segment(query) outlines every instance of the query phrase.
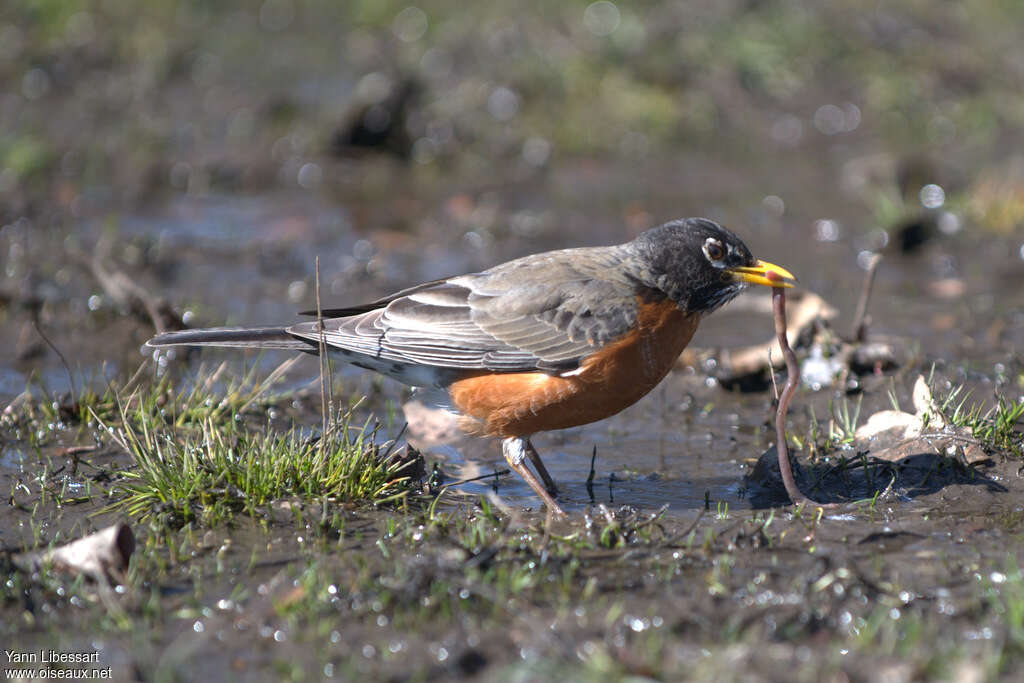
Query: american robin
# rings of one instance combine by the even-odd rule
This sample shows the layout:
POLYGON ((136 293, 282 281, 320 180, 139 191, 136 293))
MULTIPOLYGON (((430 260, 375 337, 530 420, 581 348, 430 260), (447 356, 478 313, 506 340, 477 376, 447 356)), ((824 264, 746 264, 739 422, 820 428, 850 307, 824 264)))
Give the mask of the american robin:
POLYGON ((564 514, 554 499, 556 486, 529 440, 534 433, 590 423, 618 413, 644 396, 666 375, 695 332, 701 317, 724 305, 750 284, 790 288, 796 279, 784 268, 755 259, 740 238, 711 220, 694 218, 673 221, 644 232, 630 242, 615 246, 567 249, 522 257, 480 272, 423 283, 362 306, 321 311, 322 323, 314 321, 279 327, 202 329, 162 334, 147 342, 151 346, 194 345, 288 349, 317 354, 321 337, 334 357, 415 386, 445 388, 464 428, 473 433, 501 438, 504 457, 554 513, 564 514), (528 455, 544 484, 524 464, 528 455))

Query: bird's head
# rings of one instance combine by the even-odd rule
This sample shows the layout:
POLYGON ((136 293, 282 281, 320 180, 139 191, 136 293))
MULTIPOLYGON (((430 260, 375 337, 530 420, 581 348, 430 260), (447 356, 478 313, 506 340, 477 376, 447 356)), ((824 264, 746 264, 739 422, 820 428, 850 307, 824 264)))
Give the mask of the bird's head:
POLYGON ((649 272, 650 281, 654 287, 675 301, 684 311, 703 314, 710 313, 732 299, 751 284, 773 287, 792 287, 797 280, 790 272, 779 266, 754 258, 749 249, 739 237, 713 221, 701 218, 690 218, 673 221, 651 229, 638 236, 631 246, 637 250, 649 272))

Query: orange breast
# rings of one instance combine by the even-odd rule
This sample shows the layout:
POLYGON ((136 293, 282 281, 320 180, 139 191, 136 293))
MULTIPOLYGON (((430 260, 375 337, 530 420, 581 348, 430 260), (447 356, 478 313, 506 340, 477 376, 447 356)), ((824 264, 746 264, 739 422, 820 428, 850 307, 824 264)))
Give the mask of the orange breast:
POLYGON ((640 303, 637 329, 602 348, 587 358, 579 372, 569 377, 552 376, 541 372, 497 374, 478 374, 458 380, 449 386, 452 403, 468 418, 463 426, 470 431, 499 437, 524 436, 542 431, 572 427, 606 418, 630 406, 654 388, 669 371, 697 328, 699 316, 682 314, 674 302, 667 301, 651 304, 640 303))

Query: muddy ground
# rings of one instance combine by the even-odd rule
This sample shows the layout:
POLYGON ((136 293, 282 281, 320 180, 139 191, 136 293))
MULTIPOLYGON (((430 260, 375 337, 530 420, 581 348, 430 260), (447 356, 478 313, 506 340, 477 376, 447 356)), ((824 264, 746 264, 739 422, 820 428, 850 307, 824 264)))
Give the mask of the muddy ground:
MULTIPOLYGON (((1024 391, 1024 196, 1022 11, 1016 2, 915 3, 895 9, 871 3, 727 2, 543 5, 289 2, 218 7, 160 0, 140 8, 131 3, 12 2, 0 9, 0 239, 0 397, 8 407, 0 423, 0 641, 7 653, 93 652, 115 680, 280 679, 499 680, 1016 680, 1024 673, 1024 460, 1019 406, 1024 391), (158 326, 278 323, 314 306, 316 258, 324 305, 351 305, 427 279, 474 270, 543 249, 620 242, 666 219, 707 215, 739 232, 757 256, 787 267, 837 312, 797 347, 812 381, 795 398, 788 430, 806 491, 839 508, 795 511, 758 461, 774 444, 772 383, 766 373, 740 382, 728 370, 725 351, 770 340, 772 325, 751 292, 703 322, 679 368, 641 403, 606 421, 537 438, 570 519, 548 523, 527 486, 505 475, 498 444, 411 427, 400 437, 424 453, 424 481, 389 505, 285 489, 254 511, 223 486, 143 508, 116 507, 141 462, 114 437, 127 418, 103 394, 150 396, 174 416, 178 390, 210 388, 210 410, 249 369, 266 377, 286 357, 213 352, 158 359, 143 345, 158 326), (120 518, 138 539, 131 568, 107 587, 45 567, 27 572, 15 557, 75 538, 120 518), (941 415, 962 441, 925 438, 890 462, 882 442, 855 441, 853 430, 895 403, 910 412, 916 378, 927 377, 941 415), (884 355, 852 368, 828 365, 852 330, 868 262, 881 253, 869 306, 866 342, 884 345, 884 355)), ((319 366, 305 358, 257 402, 234 403, 214 429, 316 435, 321 427, 319 366)), ((338 367, 332 384, 339 403, 357 402, 352 423, 377 419, 381 443, 400 434, 408 390, 362 372, 338 367)), ((193 435, 199 420, 170 425, 193 435)))

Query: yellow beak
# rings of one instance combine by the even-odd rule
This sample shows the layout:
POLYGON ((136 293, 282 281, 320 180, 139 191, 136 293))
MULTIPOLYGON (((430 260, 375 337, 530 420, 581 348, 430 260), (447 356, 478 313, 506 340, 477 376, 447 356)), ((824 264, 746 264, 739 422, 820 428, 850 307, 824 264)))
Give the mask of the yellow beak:
POLYGON ((772 287, 792 288, 797 281, 796 277, 784 268, 758 259, 754 266, 745 266, 728 269, 738 280, 754 284, 772 287))

